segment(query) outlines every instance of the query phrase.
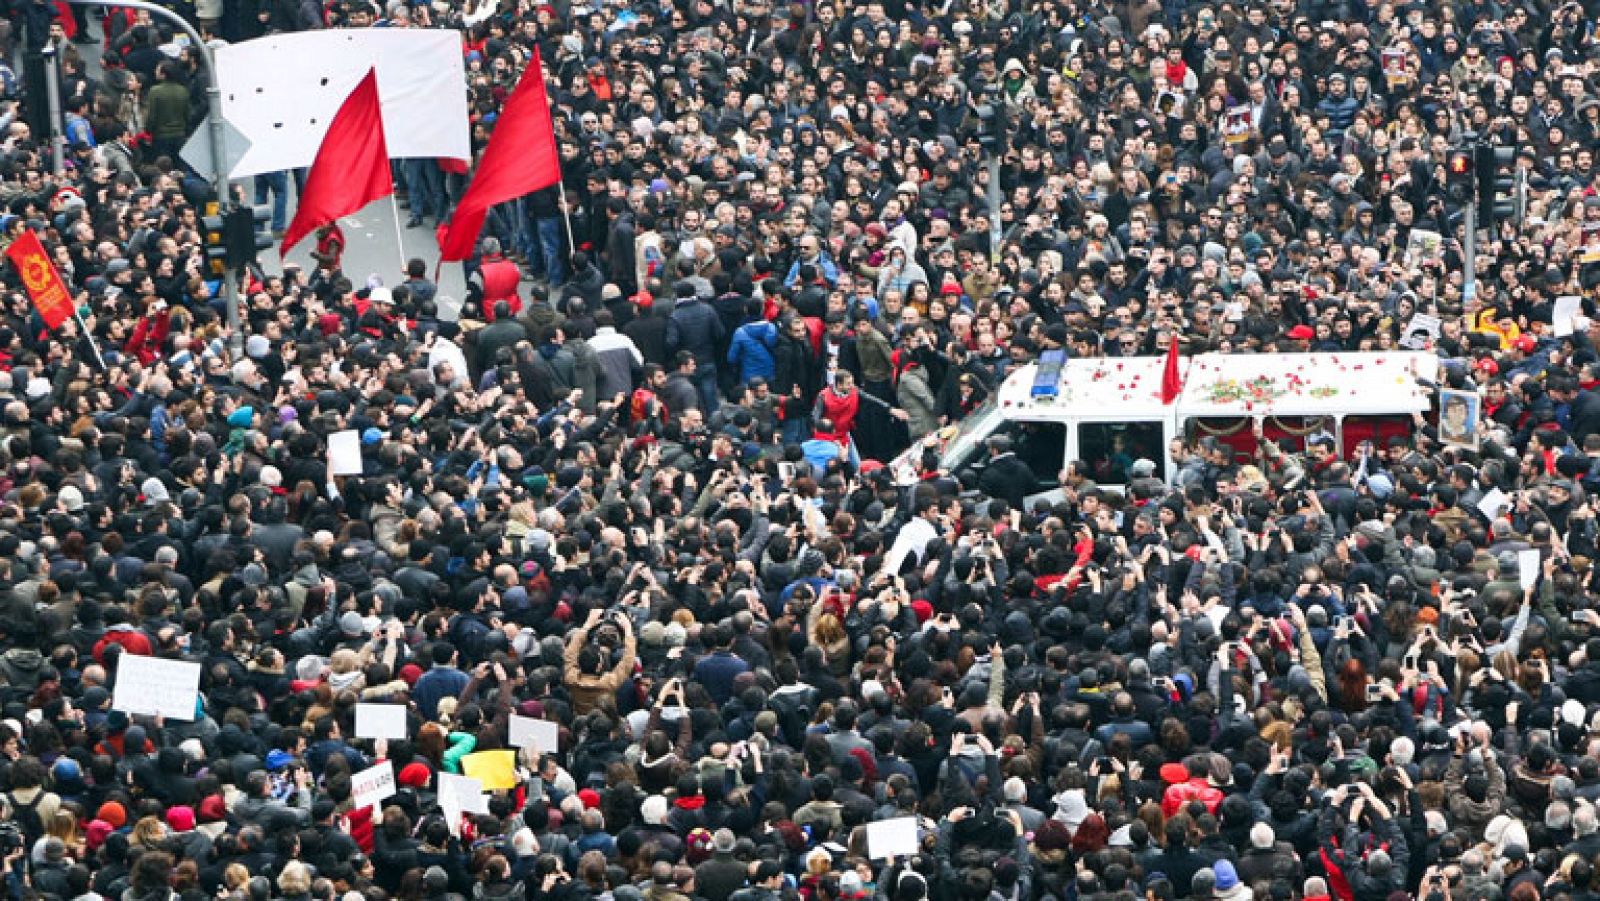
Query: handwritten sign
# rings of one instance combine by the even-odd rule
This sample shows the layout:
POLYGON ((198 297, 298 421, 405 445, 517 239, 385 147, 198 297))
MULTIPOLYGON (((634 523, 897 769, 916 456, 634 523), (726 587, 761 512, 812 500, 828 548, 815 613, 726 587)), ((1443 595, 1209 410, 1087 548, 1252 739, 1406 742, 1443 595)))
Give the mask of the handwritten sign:
POLYGON ((354 775, 351 782, 352 802, 357 809, 378 806, 384 800, 396 794, 396 782, 392 762, 384 761, 372 767, 354 775))
POLYGON ((201 666, 197 663, 124 653, 119 657, 113 699, 113 709, 132 714, 163 716, 171 720, 195 721, 201 666))

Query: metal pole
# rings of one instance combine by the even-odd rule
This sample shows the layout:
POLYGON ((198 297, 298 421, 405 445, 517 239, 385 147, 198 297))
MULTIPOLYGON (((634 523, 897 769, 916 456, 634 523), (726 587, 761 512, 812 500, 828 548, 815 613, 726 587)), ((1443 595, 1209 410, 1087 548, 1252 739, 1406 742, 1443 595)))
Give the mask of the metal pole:
POLYGON ((999 153, 991 152, 987 160, 989 182, 987 190, 991 225, 991 258, 999 251, 1002 238, 1001 208, 1002 204, 1001 177, 1001 162, 999 153))
MULTIPOLYGON (((164 19, 187 35, 203 61, 207 76, 206 92, 210 143, 214 163, 213 186, 219 205, 225 206, 231 201, 228 174, 226 170, 227 153, 219 78, 212 52, 200 34, 183 18, 169 9, 144 0, 66 0, 73 5, 106 7, 119 6, 145 11, 157 18, 164 19)), ((228 311, 228 322, 231 335, 230 344, 236 356, 242 354, 244 344, 236 273, 229 273, 223 280, 223 289, 228 311)))
POLYGON ((558 184, 560 203, 564 219, 569 247, 569 257, 576 254, 573 231, 570 218, 570 213, 564 187, 564 180, 560 180, 558 184))
POLYGON ((1475 268, 1476 246, 1476 215, 1474 198, 1465 207, 1463 214, 1464 233, 1463 250, 1464 259, 1463 294, 1463 302, 1469 302, 1475 299, 1477 286, 1475 268))
POLYGON ((40 51, 44 61, 50 132, 49 137, 52 161, 52 171, 57 177, 64 173, 64 152, 65 146, 64 123, 60 92, 59 56, 55 44, 48 44, 40 51))

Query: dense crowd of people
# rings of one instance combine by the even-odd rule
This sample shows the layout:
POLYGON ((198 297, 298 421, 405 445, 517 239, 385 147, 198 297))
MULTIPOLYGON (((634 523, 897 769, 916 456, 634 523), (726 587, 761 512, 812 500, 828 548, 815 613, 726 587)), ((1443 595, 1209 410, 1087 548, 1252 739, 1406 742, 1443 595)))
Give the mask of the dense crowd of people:
MULTIPOLYGON (((34 232, 72 290, 78 315, 47 329, 8 265, 0 333, 0 869, 17 901, 1173 901, 1585 901, 1600 893, 1600 357, 1592 288, 1600 281, 1600 55, 1594 3, 1484 0, 1147 0, 526 2, 178 1, 171 6, 223 41, 312 28, 443 27, 462 31, 476 152, 519 78, 546 79, 565 182, 492 211, 462 297, 443 297, 422 258, 402 272, 350 272, 339 226, 318 231, 312 266, 254 267, 243 281, 245 335, 233 335, 200 228, 208 188, 173 156, 203 113, 196 52, 147 14, 19 0, 6 8, 0 242, 34 232), (939 445, 1039 355, 1156 356, 1177 340, 1184 354, 1426 349, 1441 357, 1440 387, 1478 396, 1389 439, 1350 447, 1322 432, 1235 447, 1198 433, 1155 460, 1069 460, 1043 478, 999 435, 976 470, 944 468, 939 445), (1445 162, 1470 140, 1514 147, 1526 209, 1480 225, 1473 290, 1464 283, 1463 202, 1445 162), (193 717, 130 715, 116 685, 130 654, 201 664, 193 717), (59 50, 66 150, 60 176, 17 72, 46 43, 59 50), (516 785, 464 815, 452 781, 476 752, 514 749, 516 785), (406 738, 358 738, 360 703, 405 705, 406 738), (513 716, 557 724, 555 751, 513 745, 513 716), (388 764, 395 794, 357 807, 355 775, 388 764), (871 824, 908 818, 916 843, 887 854, 871 824), (330 436, 355 431, 360 470, 329 468, 330 436)), ((413 224, 439 226, 472 176, 449 160, 395 161, 413 224)), ((297 179, 281 172, 240 187, 283 223, 297 179)))

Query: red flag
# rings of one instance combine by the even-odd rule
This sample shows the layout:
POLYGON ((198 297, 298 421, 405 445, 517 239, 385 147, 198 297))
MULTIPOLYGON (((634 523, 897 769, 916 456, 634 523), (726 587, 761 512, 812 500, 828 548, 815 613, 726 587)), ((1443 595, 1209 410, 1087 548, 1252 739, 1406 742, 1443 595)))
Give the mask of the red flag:
POLYGON ((1166 358, 1161 390, 1162 404, 1171 405, 1177 398, 1181 392, 1183 383, 1179 370, 1179 338, 1173 334, 1166 358))
POLYGON ((529 65, 501 113, 473 180, 457 207, 448 226, 439 231, 441 261, 459 261, 470 257, 490 207, 556 184, 561 180, 560 164, 539 53, 535 46, 529 65))
POLYGON ((28 294, 48 329, 54 330, 65 320, 73 315, 73 300, 51 260, 32 229, 24 229, 19 236, 6 250, 6 254, 18 271, 28 294))
POLYGON ((315 229, 361 209, 374 200, 394 193, 383 127, 375 69, 370 70, 342 104, 329 127, 312 165, 294 217, 285 234, 279 256, 285 256, 294 245, 315 229))

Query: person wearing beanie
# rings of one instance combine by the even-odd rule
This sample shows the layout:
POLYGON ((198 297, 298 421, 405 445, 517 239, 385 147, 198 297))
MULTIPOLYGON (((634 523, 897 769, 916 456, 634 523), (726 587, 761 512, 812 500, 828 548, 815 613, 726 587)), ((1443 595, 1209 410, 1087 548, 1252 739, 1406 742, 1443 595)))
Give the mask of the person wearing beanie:
POLYGON ((1225 859, 1214 862, 1212 869, 1214 882, 1214 896, 1221 901, 1251 901, 1253 894, 1251 888, 1242 882, 1232 863, 1225 859))

